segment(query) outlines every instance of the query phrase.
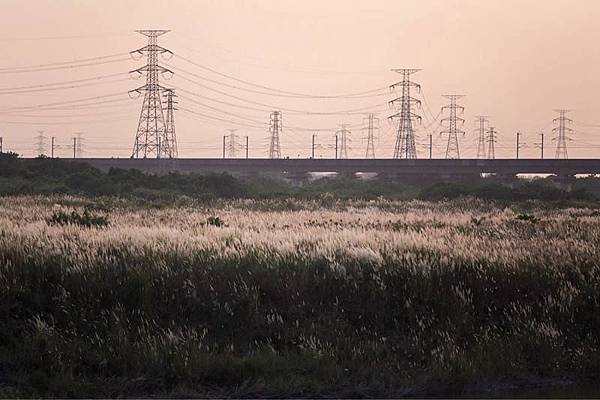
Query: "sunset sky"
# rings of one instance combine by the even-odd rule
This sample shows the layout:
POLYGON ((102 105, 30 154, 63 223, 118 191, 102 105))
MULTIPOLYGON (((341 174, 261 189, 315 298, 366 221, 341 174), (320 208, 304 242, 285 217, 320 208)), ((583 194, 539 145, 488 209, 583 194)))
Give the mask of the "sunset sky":
POLYGON ((343 123, 352 126, 350 157, 364 157, 366 145, 362 113, 319 115, 313 113, 358 110, 377 112, 381 122, 375 149, 377 158, 392 157, 396 129, 386 118, 395 112, 386 104, 395 94, 383 89, 371 97, 322 99, 308 97, 286 97, 277 92, 239 82, 244 81, 274 89, 316 96, 363 92, 386 87, 400 78, 391 68, 421 68, 413 79, 422 85, 423 92, 414 96, 424 101, 422 109, 414 111, 424 117, 417 131, 419 158, 428 156, 429 133, 434 135, 434 157, 444 157, 447 137, 439 135, 440 108, 446 103, 441 94, 463 94, 465 136, 459 138, 462 158, 476 157, 475 115, 486 114, 499 133, 496 157, 514 157, 516 131, 523 132, 522 157, 539 157, 539 132, 545 132, 546 157, 553 157, 552 122, 557 108, 571 109, 574 130, 569 147, 570 158, 600 156, 600 26, 600 1, 514 0, 442 0, 338 1, 326 0, 280 1, 36 0, 2 0, 0 19, 0 43, 4 51, 0 67, 0 134, 4 139, 4 148, 28 156, 37 155, 35 136, 43 129, 49 149, 50 136, 56 136, 57 156, 68 157, 74 132, 83 132, 85 156, 130 156, 142 99, 128 99, 127 92, 145 83, 122 74, 144 65, 144 60, 134 60, 124 53, 144 46, 146 38, 133 31, 137 29, 171 29, 158 42, 176 55, 160 62, 174 71, 173 79, 161 81, 181 95, 175 117, 180 157, 221 157, 222 136, 235 128, 241 145, 244 136, 249 136, 251 158, 267 156, 269 110, 283 110, 282 154, 292 158, 310 156, 312 134, 317 133, 317 157, 333 157, 334 132, 343 123), (10 68, 52 64, 103 56, 104 63, 74 68, 14 70, 10 68), (71 88, 42 91, 44 84, 85 80, 71 88))

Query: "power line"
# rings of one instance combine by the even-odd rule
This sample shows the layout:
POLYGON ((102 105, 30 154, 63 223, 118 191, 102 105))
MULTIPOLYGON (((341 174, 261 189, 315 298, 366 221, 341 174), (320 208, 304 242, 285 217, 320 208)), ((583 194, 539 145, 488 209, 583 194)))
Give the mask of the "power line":
POLYGON ((121 79, 116 79, 105 81, 95 82, 91 82, 67 86, 49 87, 34 89, 23 90, 11 91, 3 91, 0 88, 0 95, 13 94, 29 93, 38 92, 44 92, 60 90, 66 90, 79 88, 84 87, 94 86, 103 84, 107 84, 126 81, 129 78, 119 78, 121 79))
POLYGON ((72 100, 56 102, 40 104, 29 106, 21 106, 13 107, 2 109, 0 109, 0 114, 7 111, 22 110, 27 110, 40 108, 44 108, 48 106, 62 105, 86 102, 93 100, 103 99, 118 96, 123 96, 126 94, 122 92, 118 92, 105 95, 94 96, 72 100))
POLYGON ((251 125, 243 122, 235 121, 218 117, 192 110, 179 106, 179 110, 190 114, 209 119, 228 123, 243 126, 260 129, 264 129, 264 126, 261 126, 251 125))
POLYGON ((248 85, 284 94, 292 95, 311 98, 332 98, 353 97, 382 91, 387 89, 387 87, 379 88, 365 91, 352 93, 331 95, 318 95, 282 90, 240 79, 230 75, 228 75, 211 68, 195 62, 185 57, 178 55, 174 56, 200 68, 208 71, 220 76, 248 85))
POLYGON ((387 96, 387 93, 355 95, 349 96, 345 96, 341 95, 337 96, 325 96, 311 95, 293 94, 281 93, 277 91, 273 92, 267 92, 243 87, 229 84, 202 76, 185 70, 167 63, 167 66, 176 71, 192 76, 196 78, 222 86, 234 89, 256 94, 279 97, 302 99, 308 98, 311 99, 338 99, 342 98, 349 99, 357 99, 387 96))
POLYGON ((82 67, 89 67, 108 64, 112 63, 116 63, 130 60, 130 57, 118 58, 120 59, 93 62, 78 64, 57 66, 53 67, 35 68, 22 69, 18 69, 4 70, 0 69, 0 74, 14 74, 21 73, 42 72, 59 70, 70 69, 74 69, 82 67))
MULTIPOLYGON (((268 110, 270 109, 279 108, 280 110, 295 114, 312 115, 340 115, 345 114, 347 115, 356 113, 357 114, 361 114, 366 111, 379 108, 386 105, 388 103, 381 103, 364 107, 343 110, 339 110, 331 112, 317 112, 280 107, 270 104, 250 100, 222 91, 192 80, 183 76, 179 76, 179 78, 195 84, 203 88, 222 95, 228 97, 247 103, 257 105, 264 107, 268 110)), ((199 95, 193 92, 178 88, 178 90, 198 96, 215 102, 226 103, 206 96, 199 95)), ((228 103, 227 104, 235 107, 246 108, 246 107, 234 104, 228 103)), ((259 110, 263 112, 267 110, 259 110)))
POLYGON ((31 89, 47 87, 55 86, 59 86, 85 82, 110 78, 118 76, 128 75, 129 74, 124 72, 115 73, 111 74, 98 76, 87 78, 67 81, 63 81, 51 83, 34 85, 24 86, 10 87, 0 88, 0 92, 17 90, 26 89, 31 89))

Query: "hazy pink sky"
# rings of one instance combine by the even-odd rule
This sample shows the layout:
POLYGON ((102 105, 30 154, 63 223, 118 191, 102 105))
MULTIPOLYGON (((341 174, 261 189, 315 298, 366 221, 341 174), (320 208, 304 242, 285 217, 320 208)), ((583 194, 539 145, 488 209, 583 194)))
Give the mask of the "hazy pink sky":
MULTIPOLYGON (((574 133, 569 152, 570 157, 596 157, 600 154, 599 43, 600 1, 512 0, 329 1, 323 0, 285 1, 147 1, 3 0, 0 16, 0 43, 4 51, 0 67, 0 89, 88 78, 132 70, 143 65, 143 61, 130 60, 76 69, 28 73, 6 73, 2 68, 51 63, 127 52, 145 45, 144 37, 132 31, 147 28, 172 29, 159 43, 181 56, 225 74, 278 89, 314 94, 352 93, 388 86, 399 78, 390 68, 422 68, 413 78, 422 85, 424 97, 432 112, 425 108, 416 112, 424 116, 423 125, 417 129, 418 143, 425 146, 430 132, 434 134, 434 156, 443 157, 446 138, 440 135, 434 118, 444 104, 443 93, 464 94, 466 136, 460 138, 461 157, 475 157, 474 115, 486 114, 499 132, 496 157, 514 157, 515 131, 520 130, 527 145, 520 153, 525 157, 537 157, 540 151, 533 146, 541 129, 546 135, 546 157, 554 156, 554 143, 550 142, 555 107, 572 109, 574 133)), ((53 103, 115 93, 125 93, 144 82, 117 78, 85 87, 47 92, 10 93, 0 90, 0 133, 6 150, 14 150, 27 156, 34 155, 34 137, 40 129, 57 140, 59 157, 72 154, 67 147, 74 132, 84 131, 86 156, 130 156, 142 99, 82 109, 62 106, 60 110, 8 110, 13 107, 53 103)), ((222 136, 232 127, 240 137, 249 136, 251 157, 264 157, 267 153, 267 126, 270 106, 316 112, 355 109, 377 104, 382 127, 376 146, 377 157, 391 157, 396 133, 385 118, 393 113, 384 105, 393 95, 356 99, 300 99, 261 95, 215 84, 176 70, 173 79, 162 83, 207 97, 181 97, 179 106, 225 120, 260 121, 266 126, 254 128, 202 117, 181 111, 175 115, 181 157, 220 156, 222 136), (181 78, 191 79, 240 98, 269 106, 265 107, 221 95, 181 78), (225 101, 242 107, 228 106, 225 101)), ((312 132, 296 128, 319 128, 317 157, 333 157, 333 135, 339 124, 359 125, 363 115, 313 116, 283 112, 284 128, 281 138, 283 156, 309 156, 312 132)), ((196 75, 234 86, 243 85, 201 69, 178 58, 162 62, 196 75)), ((350 157, 363 157, 366 145, 363 131, 354 129, 350 157)), ((427 157, 428 150, 420 145, 419 157, 427 157)))

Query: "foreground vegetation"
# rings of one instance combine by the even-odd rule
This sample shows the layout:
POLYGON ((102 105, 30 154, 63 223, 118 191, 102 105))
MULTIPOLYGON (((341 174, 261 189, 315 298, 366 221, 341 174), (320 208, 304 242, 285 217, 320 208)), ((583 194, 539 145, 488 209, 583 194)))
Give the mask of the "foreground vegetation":
POLYGON ((106 173, 86 164, 51 158, 21 159, 15 154, 0 153, 0 196, 28 194, 64 194, 94 196, 116 196, 140 200, 144 203, 171 205, 182 200, 182 196, 198 201, 207 202, 218 199, 248 198, 261 199, 316 199, 326 196, 344 199, 377 199, 381 197, 392 199, 414 199, 433 200, 452 199, 467 196, 509 202, 529 200, 539 200, 556 203, 561 206, 570 205, 595 205, 600 197, 600 179, 579 179, 569 187, 559 187, 550 179, 541 179, 533 182, 515 180, 508 185, 503 181, 492 179, 474 179, 458 183, 428 180, 409 182, 388 182, 380 180, 361 180, 342 177, 316 180, 301 187, 293 187, 281 180, 262 178, 237 179, 227 174, 183 174, 151 175, 135 170, 112 169, 106 173))
POLYGON ((437 202, 382 200, 226 200, 217 205, 200 202, 180 207, 140 208, 134 200, 107 198, 95 200, 65 196, 0 198, 0 394, 7 396, 239 396, 401 396, 486 390, 540 382, 597 381, 600 376, 600 212, 589 208, 548 208, 536 202, 506 207, 493 202, 471 199, 437 202))

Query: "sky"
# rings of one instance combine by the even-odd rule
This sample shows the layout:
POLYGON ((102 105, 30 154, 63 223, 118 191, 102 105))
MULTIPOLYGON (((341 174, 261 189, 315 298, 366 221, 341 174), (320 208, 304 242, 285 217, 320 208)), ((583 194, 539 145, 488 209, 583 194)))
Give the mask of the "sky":
POLYGON ((180 157, 221 157, 223 137, 235 128, 237 156, 244 156, 245 139, 248 135, 249 157, 267 157, 269 112, 282 111, 281 153, 285 158, 310 157, 312 136, 316 135, 315 157, 334 158, 335 133, 344 123, 350 127, 348 157, 364 157, 367 144, 364 120, 369 111, 379 117, 379 128, 375 133, 375 157, 388 159, 393 154, 396 135, 395 122, 387 118, 396 112, 387 102, 397 96, 387 88, 401 78, 391 68, 421 68, 412 78, 421 85, 422 92, 412 94, 423 102, 414 112, 422 116, 422 123, 416 126, 418 157, 429 157, 429 134, 433 142, 433 157, 445 157, 447 136, 440 134, 444 94, 461 94, 465 123, 459 139, 461 158, 475 158, 477 145, 474 116, 486 115, 498 133, 495 158, 515 157, 517 132, 521 132, 521 157, 539 158, 540 133, 544 134, 546 158, 554 157, 553 124, 557 109, 569 109, 573 132, 568 143, 570 158, 594 158, 600 155, 600 83, 599 0, 512 0, 367 0, 217 0, 144 0, 1 0, 0 41, 4 53, 0 65, 0 135, 5 149, 29 156, 37 155, 38 131, 43 131, 45 154, 50 154, 51 137, 55 138, 55 156, 72 157, 72 136, 81 131, 81 157, 130 157, 143 99, 129 97, 127 92, 144 84, 144 77, 136 80, 128 72, 144 65, 145 59, 133 59, 128 53, 146 45, 146 38, 134 31, 138 29, 170 29, 158 42, 175 54, 171 59, 161 58, 160 63, 174 72, 160 81, 179 95, 175 121, 180 157))

